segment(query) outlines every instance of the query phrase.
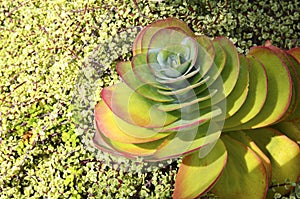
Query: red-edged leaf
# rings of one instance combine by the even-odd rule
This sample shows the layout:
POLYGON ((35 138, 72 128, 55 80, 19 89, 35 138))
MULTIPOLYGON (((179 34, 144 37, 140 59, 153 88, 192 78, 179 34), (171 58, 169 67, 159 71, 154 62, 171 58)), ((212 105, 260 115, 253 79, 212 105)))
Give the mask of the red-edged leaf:
POLYGON ((164 112, 157 109, 157 104, 150 100, 145 98, 138 94, 133 90, 128 87, 125 83, 119 83, 112 86, 104 88, 101 93, 102 98, 115 115, 116 115, 125 121, 131 124, 143 127, 154 128, 158 128, 169 124, 177 120, 178 117, 169 113, 164 112))
POLYGON ((213 122, 205 123, 198 127, 187 129, 179 130, 178 132, 174 132, 174 134, 170 136, 170 140, 161 145, 157 150, 153 156, 157 159, 167 159, 173 157, 177 157, 181 155, 189 153, 196 150, 200 149, 201 155, 204 156, 208 153, 206 152, 211 149, 211 146, 213 146, 219 138, 221 133, 221 128, 213 122))
POLYGON ((149 99, 159 102, 170 102, 174 100, 172 97, 163 95, 159 93, 157 88, 151 86, 139 80, 135 75, 132 69, 131 62, 119 62, 116 67, 118 72, 118 73, 125 82, 130 88, 134 90, 141 95, 149 99))
MULTIPOLYGON (((249 135, 260 148, 269 158, 271 162, 272 166, 272 180, 280 184, 285 183, 285 180, 288 179, 292 182, 298 182, 300 175, 300 152, 299 145, 289 138, 278 131, 274 129, 270 128, 261 128, 259 129, 251 130, 247 130, 247 135, 249 135)), ((276 188, 276 192, 278 192, 282 194, 286 194, 289 190, 288 190, 283 187, 279 188, 276 188)), ((275 194, 270 191, 270 195, 275 194)), ((291 186, 288 188, 292 188, 291 186)))
POLYGON ((281 122, 277 124, 274 126, 273 127, 277 129, 281 132, 287 136, 291 139, 295 141, 299 144, 300 144, 300 123, 299 121, 296 121, 292 122, 281 122))
POLYGON ((155 129, 156 131, 161 132, 176 131, 184 129, 193 127, 197 125, 200 125, 206 122, 211 120, 215 117, 221 114, 221 110, 219 109, 212 110, 208 109, 210 110, 204 110, 192 112, 186 113, 189 115, 184 115, 184 113, 182 113, 182 115, 181 119, 177 120, 177 121, 170 124, 171 125, 163 126, 165 127, 155 129))
POLYGON ((299 78, 300 72, 300 63, 295 60, 293 56, 282 50, 281 49, 271 45, 267 47, 277 54, 277 56, 279 56, 281 60, 285 63, 289 70, 291 75, 293 88, 292 86, 293 92, 292 97, 289 108, 288 109, 285 114, 282 118, 281 120, 289 120, 293 119, 298 118, 300 117, 300 112, 299 114, 300 108, 300 82, 299 78))
MULTIPOLYGON (((235 114, 241 107, 244 103, 248 95, 249 75, 249 64, 248 59, 244 56, 240 55, 240 67, 241 67, 238 79, 236 85, 232 91, 226 99, 226 118, 227 118, 235 114)), ((225 118, 222 117, 216 118, 217 119, 221 120, 225 118)))
POLYGON ((161 144, 165 141, 164 139, 156 140, 151 142, 134 144, 128 143, 123 143, 111 140, 107 138, 99 131, 99 133, 101 136, 101 137, 105 142, 106 143, 117 152, 113 152, 113 154, 120 154, 126 157, 133 158, 131 157, 140 156, 147 156, 145 157, 152 155, 161 144))
POLYGON ((198 50, 197 61, 194 65, 195 68, 200 68, 200 71, 190 80, 191 84, 194 84, 200 81, 204 77, 214 64, 213 64, 215 59, 216 53, 213 42, 212 43, 211 39, 203 35, 199 36, 196 36, 195 38, 198 43, 198 50))
POLYGON ((238 54, 236 49, 232 42, 228 39, 224 37, 218 37, 214 39, 214 41, 221 45, 226 54, 226 61, 225 66, 221 73, 221 74, 216 80, 209 88, 211 90, 216 90, 218 91, 215 96, 213 96, 210 100, 206 100, 199 103, 199 107, 202 108, 211 106, 221 101, 231 93, 235 86, 238 78, 239 74, 240 67, 238 54))
POLYGON ((131 155, 122 153, 115 150, 110 144, 107 140, 107 139, 96 126, 96 131, 93 138, 93 142, 96 147, 97 148, 101 151, 116 155, 117 156, 124 156, 131 159, 135 159, 135 157, 131 155))
POLYGON ((153 87, 158 88, 164 90, 172 90, 165 85, 159 83, 156 78, 152 73, 149 68, 147 62, 146 54, 138 54, 132 58, 131 65, 132 63, 132 69, 135 75, 140 81, 150 85, 153 87))
POLYGON ((199 157, 199 153, 197 151, 190 155, 184 157, 182 163, 179 168, 179 170, 176 177, 175 188, 173 195, 173 199, 187 199, 194 198, 198 197, 208 191, 216 182, 219 178, 226 164, 227 158, 227 152, 223 143, 220 139, 214 147, 206 157, 202 158, 199 157))
POLYGON ((247 146, 251 149, 259 156, 262 161, 267 172, 268 180, 269 184, 271 183, 272 177, 272 166, 270 160, 261 150, 249 136, 243 131, 235 131, 233 132, 228 132, 227 134, 232 138, 242 143, 247 146))
POLYGON ((240 67, 240 63, 238 53, 235 47, 231 41, 225 37, 218 37, 214 39, 214 41, 221 45, 226 54, 226 61, 225 66, 221 74, 223 81, 224 86, 225 96, 228 96, 231 92, 235 86, 238 79, 240 67))
POLYGON ((297 59, 300 64, 300 47, 296 47, 296 48, 291 49, 287 51, 288 53, 295 57, 295 59, 297 59))
MULTIPOLYGON (((190 93, 189 92, 190 96, 189 102, 188 100, 183 101, 185 102, 178 103, 160 104, 158 107, 159 110, 166 111, 170 111, 179 110, 188 107, 190 107, 191 110, 199 109, 198 103, 200 103, 207 100, 212 98, 213 97, 217 94, 218 90, 214 90, 210 92, 212 93, 203 93, 203 96, 200 95, 196 96, 195 97, 195 92, 194 94, 192 90, 190 93)), ((208 108, 210 108, 209 105, 208 108)), ((202 108, 204 108, 203 106, 202 108)))
POLYGON ((95 110, 95 114, 96 124, 99 130, 108 138, 115 141, 123 143, 144 143, 149 142, 160 139, 169 135, 169 133, 158 133, 150 129, 144 128, 130 124, 126 122, 119 118, 115 115, 113 113, 103 101, 101 101, 96 105, 95 110))
MULTIPOLYGON (((209 77, 208 82, 207 80, 206 84, 201 85, 195 89, 195 93, 198 94, 204 90, 206 90, 212 83, 216 81, 216 80, 219 76, 224 68, 226 63, 226 56, 225 52, 223 48, 218 42, 214 41, 213 40, 213 45, 215 52, 215 58, 213 63, 209 70, 206 74, 204 78, 204 79, 208 77, 209 77)), ((196 79, 196 77, 202 78, 202 76, 201 74, 192 79, 192 83, 199 81, 200 81, 200 79, 196 79)))
POLYGON ((189 36, 193 37, 194 35, 193 31, 191 31, 187 24, 184 22, 178 19, 174 18, 170 18, 166 19, 158 20, 152 23, 147 26, 139 33, 134 42, 133 47, 133 55, 139 54, 142 53, 146 53, 148 46, 153 35, 159 30, 165 28, 179 28, 189 36))
POLYGON ((261 160, 257 154, 252 150, 248 147, 240 142, 232 138, 227 135, 221 136, 221 138, 227 148, 228 156, 227 164, 224 170, 222 175, 216 184, 212 189, 212 193, 218 196, 223 199, 241 198, 246 199, 265 199, 268 187, 268 178, 266 170, 261 160))
POLYGON ((232 127, 237 126, 239 126, 247 122, 256 116, 260 111, 265 103, 267 95, 268 87, 268 82, 266 72, 264 67, 261 62, 257 61, 254 57, 248 56, 248 60, 250 61, 249 74, 250 77, 249 82, 249 89, 247 97, 244 103, 240 109, 232 116, 226 119, 225 121, 224 128, 226 131, 232 127))
POLYGON ((268 90, 266 102, 260 111, 256 116, 246 123, 240 125, 229 129, 232 130, 258 128, 270 125, 280 121, 288 109, 290 105, 292 97, 293 91, 292 78, 289 69, 279 56, 267 47, 255 47, 250 50, 249 55, 253 56, 264 64, 266 71, 268 79, 268 85, 271 87, 268 90))

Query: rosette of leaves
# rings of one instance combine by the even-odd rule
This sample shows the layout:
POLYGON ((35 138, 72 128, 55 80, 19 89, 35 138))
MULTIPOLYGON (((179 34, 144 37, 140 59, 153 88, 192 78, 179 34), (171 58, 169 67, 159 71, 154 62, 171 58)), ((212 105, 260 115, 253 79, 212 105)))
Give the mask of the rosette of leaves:
MULTIPOLYGON (((95 108, 95 121, 97 129, 94 138, 95 145, 101 150, 131 158, 140 156, 149 161, 158 161, 183 155, 183 161, 179 168, 173 198, 195 198, 209 191, 222 198, 262 198, 271 197, 272 193, 269 189, 273 182, 281 183, 288 179, 292 182, 297 182, 300 172, 299 129, 296 128, 300 118, 300 80, 300 47, 286 51, 271 45, 254 47, 250 51, 247 56, 238 54, 236 48, 230 40, 224 37, 218 37, 212 40, 202 35, 197 37, 185 23, 177 19, 171 18, 163 20, 159 20, 145 27, 137 36, 133 45, 133 56, 131 61, 117 63, 117 70, 123 81, 112 86, 104 88, 101 93, 102 99, 95 108), (295 128, 290 128, 292 123, 295 128)), ((291 187, 286 189, 280 187, 277 191, 285 195, 291 187)))

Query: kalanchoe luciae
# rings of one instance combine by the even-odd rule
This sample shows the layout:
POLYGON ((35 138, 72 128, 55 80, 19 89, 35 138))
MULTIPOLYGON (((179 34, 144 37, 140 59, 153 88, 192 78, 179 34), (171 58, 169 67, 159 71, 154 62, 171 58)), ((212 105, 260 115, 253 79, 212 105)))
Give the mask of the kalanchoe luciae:
MULTIPOLYGON (((95 108, 95 120, 97 131, 94 137, 94 143, 101 150, 133 158, 141 155, 146 161, 158 161, 174 157, 184 156, 176 178, 173 198, 194 198, 209 191, 223 198, 266 198, 268 189, 273 180, 280 182, 287 178, 294 182, 299 181, 300 167, 299 137, 299 131, 289 128, 288 122, 295 125, 300 121, 300 85, 300 47, 285 51, 271 45, 252 48, 247 56, 238 54, 232 42, 224 37, 218 37, 212 40, 202 35, 197 37, 183 21, 173 18, 159 20, 145 27, 138 35, 133 44, 133 56, 131 61, 117 63, 117 70, 123 81, 110 87, 104 88, 101 93, 102 99, 95 108)), ((279 192, 284 194, 288 191, 283 189, 279 192)))

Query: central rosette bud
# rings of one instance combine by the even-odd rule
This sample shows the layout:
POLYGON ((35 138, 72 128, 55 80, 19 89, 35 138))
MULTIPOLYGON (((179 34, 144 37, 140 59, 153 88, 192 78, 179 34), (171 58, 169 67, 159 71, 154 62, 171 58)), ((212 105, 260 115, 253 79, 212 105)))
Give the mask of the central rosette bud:
MULTIPOLYGON (((198 54, 198 48, 199 44, 195 39, 182 32, 177 29, 161 29, 155 33, 149 43, 148 48, 146 54, 147 64, 149 68, 156 78, 157 81, 163 84, 168 84, 164 85, 176 89, 185 87, 189 84, 188 79, 184 77, 192 72, 196 71, 199 72, 200 70, 200 66, 199 61, 197 64, 198 54), (187 81, 185 83, 176 81, 174 80, 179 79, 187 81)), ((193 73, 192 76, 197 74, 193 73)))
POLYGON ((166 48, 165 48, 159 51, 157 58, 158 64, 163 68, 159 71, 169 77, 178 77, 181 73, 186 71, 189 66, 191 62, 189 56, 189 49, 181 46, 174 46, 166 48), (182 52, 175 52, 172 50, 176 49, 180 49, 178 48, 182 48, 182 52))
POLYGON ((156 71, 157 74, 161 74, 161 76, 165 76, 169 78, 175 78, 180 76, 184 74, 193 67, 192 62, 191 51, 190 46, 178 45, 173 45, 157 50, 150 50, 149 55, 149 57, 156 56, 157 63, 153 64, 153 70, 157 70, 156 71))

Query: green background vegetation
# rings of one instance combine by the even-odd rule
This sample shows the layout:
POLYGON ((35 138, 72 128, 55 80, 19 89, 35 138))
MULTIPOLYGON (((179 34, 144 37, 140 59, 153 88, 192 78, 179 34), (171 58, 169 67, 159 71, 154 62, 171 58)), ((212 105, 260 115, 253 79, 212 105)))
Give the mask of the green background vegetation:
MULTIPOLYGON (((185 20, 196 33, 211 36, 226 36, 232 39, 240 52, 246 53, 251 46, 264 44, 266 40, 271 40, 274 45, 287 49, 300 45, 300 5, 299 1, 282 1, 278 0, 256 1, 208 1, 168 0, 159 2, 147 0, 121 0, 117 1, 101 0, 76 0, 71 1, 61 0, 49 0, 15 1, 5 0, 0 3, 0 141, 0 198, 117 198, 167 198, 171 197, 177 166, 176 162, 159 169, 154 169, 150 172, 133 172, 124 170, 124 168, 115 169, 121 165, 115 162, 114 158, 106 154, 100 154, 87 144, 88 127, 81 128, 75 113, 74 98, 79 97, 75 87, 84 80, 78 80, 84 68, 89 69, 91 58, 106 65, 102 71, 90 71, 92 74, 83 74, 90 77, 95 72, 102 73, 94 78, 95 82, 87 84, 94 86, 93 95, 87 102, 92 106, 98 100, 100 88, 120 81, 115 70, 115 61, 131 58, 130 44, 118 41, 129 36, 133 40, 136 26, 144 26, 157 19, 173 16, 185 20), (127 32, 122 37, 121 31, 127 32)), ((85 117, 85 111, 81 113, 81 119, 85 117)))

